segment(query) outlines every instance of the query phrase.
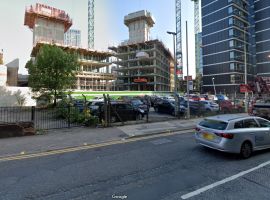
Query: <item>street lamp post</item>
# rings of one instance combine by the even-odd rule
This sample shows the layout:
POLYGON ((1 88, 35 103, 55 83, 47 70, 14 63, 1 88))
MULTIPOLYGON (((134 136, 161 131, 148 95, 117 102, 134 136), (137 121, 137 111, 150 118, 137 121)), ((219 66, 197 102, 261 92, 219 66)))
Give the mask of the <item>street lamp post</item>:
POLYGON ((177 112, 179 108, 178 106, 178 102, 177 89, 177 75, 176 71, 177 71, 176 65, 176 61, 175 48, 175 40, 176 34, 175 32, 171 32, 167 31, 168 34, 172 34, 173 36, 173 40, 174 56, 174 78, 175 86, 174 90, 175 102, 175 116, 177 116, 177 112))
POLYGON ((212 78, 213 85, 215 94, 216 96, 216 91, 214 81, 215 78, 212 78))
MULTIPOLYGON (((244 55, 245 71, 245 85, 247 85, 247 70, 246 55, 246 36, 245 38, 246 34, 246 29, 247 29, 251 26, 246 26, 248 27, 244 27, 244 55)), ((247 89, 246 87, 245 96, 245 110, 246 114, 248 112, 247 99, 247 89)))

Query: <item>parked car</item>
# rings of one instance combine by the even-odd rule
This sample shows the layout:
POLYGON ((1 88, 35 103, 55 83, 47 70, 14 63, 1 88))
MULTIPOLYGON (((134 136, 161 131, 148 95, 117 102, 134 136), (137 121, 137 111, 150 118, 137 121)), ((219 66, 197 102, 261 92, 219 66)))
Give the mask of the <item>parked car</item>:
MULTIPOLYGON (((240 112, 243 112, 245 109, 245 100, 243 99, 236 99, 232 102, 234 103, 235 101, 235 105, 239 108, 236 109, 240 112)), ((249 102, 248 109, 250 109, 251 105, 249 102)))
POLYGON ((206 112, 215 112, 219 111, 219 105, 211 100, 205 100, 200 102, 203 103, 206 109, 206 112))
POLYGON ((189 98, 190 101, 198 101, 199 99, 199 97, 195 95, 190 95, 189 98))
POLYGON ((147 104, 143 104, 143 102, 141 100, 137 99, 131 99, 127 102, 134 106, 138 108, 144 110, 142 111, 147 112, 147 104))
MULTIPOLYGON (((147 105, 147 99, 146 99, 143 97, 136 97, 132 98, 135 99, 139 100, 145 105, 147 105)), ((151 106, 151 102, 152 101, 148 100, 149 109, 151 106)))
MULTIPOLYGON (((113 123, 117 121, 119 121, 119 119, 117 116, 117 114, 120 116, 120 117, 123 121, 130 120, 134 120, 138 119, 140 120, 144 117, 145 113, 144 111, 136 107, 135 107, 128 103, 122 102, 112 102, 111 104, 117 113, 115 113, 113 109, 110 109, 110 117, 111 123, 113 123)), ((105 118, 105 114, 104 110, 105 106, 103 105, 101 108, 101 114, 103 119, 105 118)))
POLYGON ((233 111, 235 108, 237 111, 238 107, 236 105, 234 106, 232 101, 230 100, 217 100, 213 102, 216 102, 214 103, 220 104, 220 107, 222 111, 229 112, 233 111))
POLYGON ((249 116, 234 115, 221 115, 205 118, 200 124, 196 125, 195 130, 195 138, 198 143, 204 146, 220 151, 239 154, 244 158, 249 158, 253 151, 265 149, 270 147, 270 141, 266 136, 270 131, 270 121, 259 117, 249 116))
MULTIPOLYGON (((190 114, 198 114, 199 112, 199 106, 198 101, 189 101, 190 110, 190 114)), ((204 103, 203 105, 200 101, 200 113, 202 113, 206 112, 206 107, 205 109, 204 103)), ((188 105, 188 101, 186 100, 182 101, 181 100, 180 105, 181 105, 185 106, 187 109, 188 105)))
POLYGON ((229 100, 229 98, 225 95, 220 94, 216 94, 216 96, 218 99, 225 100, 229 100))
POLYGON ((204 94, 205 95, 201 95, 206 99, 204 100, 210 100, 212 98, 208 95, 204 94))
POLYGON ((84 104, 85 102, 85 100, 83 99, 73 99, 71 102, 75 107, 81 104, 84 104))
POLYGON ((95 115, 97 115, 99 107, 100 106, 104 104, 104 101, 94 100, 90 100, 92 101, 87 102, 86 106, 87 104, 87 106, 90 110, 90 114, 95 115))
POLYGON ((217 96, 215 95, 211 95, 208 97, 212 100, 218 100, 217 96))
POLYGON ((104 97, 94 97, 94 98, 90 100, 103 101, 104 101, 104 97))
MULTIPOLYGON (((168 113, 174 116, 175 114, 175 105, 174 103, 176 102, 172 101, 163 100, 158 102, 154 105, 154 108, 155 112, 159 112, 168 113)), ((181 104, 179 108, 180 114, 183 114, 188 110, 183 106, 181 104)))
POLYGON ((121 96, 117 99, 124 102, 127 102, 134 97, 131 96, 121 96))
POLYGON ((151 107, 154 107, 155 102, 162 99, 158 98, 157 96, 156 98, 152 98, 151 101, 151 107))
POLYGON ((174 97, 170 96, 163 96, 165 97, 161 97, 161 99, 166 100, 174 100, 174 97))

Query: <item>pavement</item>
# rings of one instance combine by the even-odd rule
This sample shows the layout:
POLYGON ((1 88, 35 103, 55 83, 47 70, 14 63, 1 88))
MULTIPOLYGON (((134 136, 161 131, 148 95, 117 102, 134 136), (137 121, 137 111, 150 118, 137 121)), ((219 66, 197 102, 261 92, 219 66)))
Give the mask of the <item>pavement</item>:
POLYGON ((115 141, 124 140, 135 137, 139 137, 148 135, 165 133, 178 131, 189 130, 194 130, 194 127, 202 121, 203 117, 199 118, 189 119, 176 119, 168 121, 147 123, 143 123, 136 121, 135 124, 121 125, 121 123, 117 123, 110 127, 104 128, 82 127, 74 127, 70 129, 66 128, 60 129, 56 129, 45 131, 39 131, 38 135, 30 136, 8 138, 0 139, 0 158, 15 156, 26 154, 45 152, 75 147, 81 147, 85 145, 89 145, 115 141))

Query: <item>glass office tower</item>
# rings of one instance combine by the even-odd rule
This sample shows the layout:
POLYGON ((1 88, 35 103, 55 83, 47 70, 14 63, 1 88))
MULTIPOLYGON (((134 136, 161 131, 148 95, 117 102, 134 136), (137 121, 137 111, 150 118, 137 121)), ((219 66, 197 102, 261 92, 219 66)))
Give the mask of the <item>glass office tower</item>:
POLYGON ((216 89, 217 93, 229 93, 240 92, 240 87, 237 85, 245 82, 245 63, 247 67, 247 80, 254 80, 254 76, 270 76, 270 58, 267 57, 270 55, 270 0, 202 0, 201 4, 202 14, 202 40, 203 62, 203 91, 214 93, 214 84, 216 89))

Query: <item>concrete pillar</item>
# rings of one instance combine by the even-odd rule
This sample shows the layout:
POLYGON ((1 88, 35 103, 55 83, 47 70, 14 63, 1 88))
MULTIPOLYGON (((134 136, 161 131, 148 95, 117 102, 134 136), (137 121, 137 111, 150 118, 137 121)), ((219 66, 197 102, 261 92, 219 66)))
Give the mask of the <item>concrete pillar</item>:
POLYGON ((109 66, 106 66, 106 73, 110 73, 109 70, 109 66))
POLYGON ((80 78, 78 76, 77 83, 77 89, 80 90, 81 89, 80 86, 80 78))
POLYGON ((156 91, 156 84, 154 84, 154 91, 156 91))
POLYGON ((108 85, 108 80, 106 80, 106 91, 110 91, 109 84, 108 85))

